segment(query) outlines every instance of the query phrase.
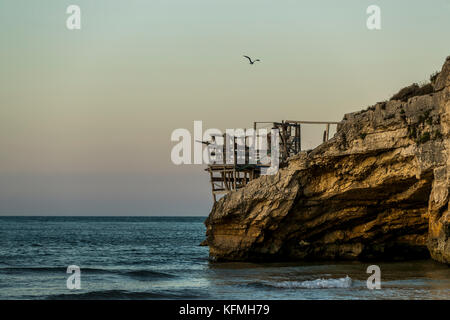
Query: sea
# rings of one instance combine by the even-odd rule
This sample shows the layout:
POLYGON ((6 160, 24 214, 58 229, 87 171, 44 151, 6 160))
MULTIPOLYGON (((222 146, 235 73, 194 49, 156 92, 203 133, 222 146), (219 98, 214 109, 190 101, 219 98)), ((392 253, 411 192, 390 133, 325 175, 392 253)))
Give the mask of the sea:
POLYGON ((264 263, 237 262, 219 263, 210 261, 208 247, 198 246, 205 238, 204 217, 0 217, 0 299, 156 299, 277 299, 324 300, 335 299, 450 299, 450 267, 430 260, 399 262, 292 262, 264 263), (366 269, 371 265, 377 265, 380 269, 380 289, 369 289, 366 282, 371 275, 366 269), (79 266, 79 289, 71 287, 74 274, 68 272, 68 266, 79 266))

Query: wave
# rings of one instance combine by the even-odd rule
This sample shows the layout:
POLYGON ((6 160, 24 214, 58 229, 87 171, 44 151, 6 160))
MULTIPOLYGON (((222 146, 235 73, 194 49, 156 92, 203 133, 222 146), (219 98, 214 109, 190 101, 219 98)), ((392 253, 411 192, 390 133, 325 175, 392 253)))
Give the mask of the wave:
POLYGON ((44 245, 37 243, 33 243, 32 242, 31 247, 43 247, 44 245))
POLYGON ((3 267, 5 268, 0 268, 0 273, 20 273, 33 272, 37 273, 58 272, 66 272, 67 269, 62 267, 3 267))
POLYGON ((259 286, 284 289, 313 289, 336 288, 350 288, 352 285, 352 280, 348 275, 343 278, 331 279, 327 279, 321 278, 313 280, 299 281, 283 281, 279 282, 269 281, 255 283, 249 284, 255 286, 259 286))
MULTIPOLYGON (((67 267, 0 267, 0 273, 4 272, 7 273, 25 273, 29 272, 34 273, 44 273, 57 272, 66 273, 67 269, 67 267)), ((117 273, 117 272, 113 270, 93 268, 80 268, 82 273, 84 272, 89 273, 117 273)))
MULTIPOLYGON (((177 277, 175 275, 149 270, 114 270, 110 269, 90 268, 81 268, 81 274, 110 274, 122 276, 126 276, 141 280, 158 279, 165 279, 177 277)), ((0 273, 14 274, 31 273, 61 273, 65 274, 68 268, 60 267, 0 267, 0 273)))
POLYGON ((134 300, 157 299, 198 299, 203 297, 201 295, 182 291, 178 292, 138 292, 123 290, 103 290, 99 291, 94 291, 81 293, 50 295, 45 298, 48 300, 111 300, 109 299, 118 300, 134 300))
POLYGON ((124 272, 124 274, 134 278, 145 280, 149 279, 160 278, 173 278, 177 276, 173 276, 175 275, 165 273, 147 270, 136 270, 132 271, 124 272))

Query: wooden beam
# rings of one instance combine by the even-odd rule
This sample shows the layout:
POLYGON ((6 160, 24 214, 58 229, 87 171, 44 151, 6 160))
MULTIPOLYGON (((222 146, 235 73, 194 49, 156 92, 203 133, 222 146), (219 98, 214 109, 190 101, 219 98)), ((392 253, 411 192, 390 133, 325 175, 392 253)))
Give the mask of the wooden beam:
POLYGON ((330 124, 327 124, 326 127, 326 141, 330 140, 329 139, 330 124))
POLYGON ((289 120, 284 121, 287 123, 310 124, 338 124, 341 122, 324 121, 303 121, 289 120))

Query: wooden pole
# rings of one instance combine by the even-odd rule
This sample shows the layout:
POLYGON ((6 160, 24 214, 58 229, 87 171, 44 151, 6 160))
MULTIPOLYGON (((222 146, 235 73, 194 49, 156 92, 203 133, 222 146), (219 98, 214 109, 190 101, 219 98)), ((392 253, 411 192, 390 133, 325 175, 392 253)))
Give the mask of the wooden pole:
POLYGON ((297 151, 301 152, 301 124, 298 124, 298 136, 299 150, 297 151))
POLYGON ((217 202, 216 197, 214 185, 213 176, 212 170, 209 170, 210 174, 211 182, 212 194, 214 203, 216 203, 217 202))
POLYGON ((326 126, 326 141, 330 140, 329 139, 329 135, 330 125, 329 122, 326 126))

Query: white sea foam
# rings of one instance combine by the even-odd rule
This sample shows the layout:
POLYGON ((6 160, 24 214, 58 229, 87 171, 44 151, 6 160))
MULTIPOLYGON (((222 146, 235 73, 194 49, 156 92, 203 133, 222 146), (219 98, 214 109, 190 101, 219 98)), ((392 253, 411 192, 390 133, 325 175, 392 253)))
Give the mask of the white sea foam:
POLYGON ((303 281, 293 281, 271 282, 270 285, 278 288, 286 288, 290 289, 301 288, 309 289, 332 288, 350 288, 352 284, 352 280, 348 275, 343 278, 331 279, 327 279, 321 278, 313 280, 303 281))

